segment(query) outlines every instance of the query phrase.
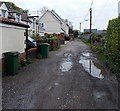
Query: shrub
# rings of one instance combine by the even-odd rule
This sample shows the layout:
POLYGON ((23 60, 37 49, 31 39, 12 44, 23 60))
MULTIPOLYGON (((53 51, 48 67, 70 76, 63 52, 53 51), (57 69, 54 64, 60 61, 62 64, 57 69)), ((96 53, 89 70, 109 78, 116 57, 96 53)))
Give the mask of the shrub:
POLYGON ((102 40, 102 45, 101 43, 100 51, 104 54, 106 61, 106 63, 110 68, 113 72, 117 73, 117 74, 120 78, 120 18, 115 18, 117 19, 110 20, 108 25, 107 32, 107 37, 106 35, 105 39, 102 40))

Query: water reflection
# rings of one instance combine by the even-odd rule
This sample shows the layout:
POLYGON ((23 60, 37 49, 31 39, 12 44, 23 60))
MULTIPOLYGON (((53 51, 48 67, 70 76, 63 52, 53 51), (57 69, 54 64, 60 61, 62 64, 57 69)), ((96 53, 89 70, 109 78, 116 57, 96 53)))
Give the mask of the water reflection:
POLYGON ((72 55, 68 54, 70 55, 66 54, 68 55, 64 56, 68 58, 65 58, 61 64, 60 65, 60 70, 63 72, 69 71, 72 67, 72 62, 70 56, 72 55))
POLYGON ((104 70, 101 66, 101 65, 96 62, 92 60, 91 60, 90 56, 91 58, 91 54, 89 53, 82 53, 83 56, 80 56, 80 58, 79 63, 82 64, 82 65, 86 71, 94 77, 101 79, 105 78, 104 77, 103 74, 106 72, 104 70), (89 57, 89 58, 88 59, 88 57, 89 57))

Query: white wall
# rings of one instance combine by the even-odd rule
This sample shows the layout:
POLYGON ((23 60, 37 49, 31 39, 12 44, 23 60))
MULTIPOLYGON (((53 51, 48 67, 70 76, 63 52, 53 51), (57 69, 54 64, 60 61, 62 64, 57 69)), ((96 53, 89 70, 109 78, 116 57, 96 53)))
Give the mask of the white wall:
POLYGON ((53 15, 52 16, 50 12, 48 12, 40 19, 40 23, 44 23, 44 27, 43 28, 45 29, 45 33, 60 33, 61 32, 61 28, 60 23, 53 15))
POLYGON ((118 7, 118 16, 120 16, 120 2, 119 0, 118 7))
POLYGON ((69 33, 69 28, 64 22, 61 26, 64 30, 66 35, 70 34, 69 33))
POLYGON ((10 29, 11 26, 2 24, 2 26, 0 23, 0 30, 2 30, 2 34, 0 36, 0 44, 2 44, 2 50, 0 48, 0 60, 3 56, 2 53, 10 51, 17 51, 21 53, 23 53, 25 50, 24 51, 25 47, 25 43, 24 45, 25 38, 24 34, 25 30, 25 28, 21 28, 21 27, 14 26, 11 28, 10 29), (1 42, 2 40, 2 43, 1 42))

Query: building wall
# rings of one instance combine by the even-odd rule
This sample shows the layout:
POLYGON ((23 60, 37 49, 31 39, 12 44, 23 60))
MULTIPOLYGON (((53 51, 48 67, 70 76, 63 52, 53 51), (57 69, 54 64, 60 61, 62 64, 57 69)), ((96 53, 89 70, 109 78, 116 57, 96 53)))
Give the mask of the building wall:
POLYGON ((0 25, 0 29, 2 32, 2 34, 0 36, 0 41, 2 41, 2 49, 0 49, 0 59, 4 57, 4 55, 2 53, 10 51, 17 51, 21 53, 24 53, 25 49, 25 43, 24 45, 25 40, 25 36, 24 35, 25 29, 20 27, 15 26, 3 25, 4 24, 0 25))
MULTIPOLYGON (((97 33, 97 29, 91 29, 92 34, 93 33, 97 33)), ((90 29, 84 29, 84 32, 90 32, 90 29)))
POLYGON ((118 15, 120 18, 120 2, 119 0, 118 7, 118 15))
POLYGON ((61 26, 61 29, 62 27, 65 31, 65 34, 68 35, 69 33, 69 28, 64 22, 61 26))
POLYGON ((47 12, 40 20, 40 23, 44 23, 44 27, 43 28, 45 29, 45 33, 58 33, 58 35, 61 31, 61 28, 60 23, 51 13, 47 12))

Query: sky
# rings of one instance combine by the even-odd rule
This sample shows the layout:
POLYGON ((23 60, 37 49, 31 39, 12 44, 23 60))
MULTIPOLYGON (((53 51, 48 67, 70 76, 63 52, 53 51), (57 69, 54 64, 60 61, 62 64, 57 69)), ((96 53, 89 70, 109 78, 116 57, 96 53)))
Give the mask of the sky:
MULTIPOLYGON (((32 12, 40 10, 43 7, 47 7, 49 10, 53 10, 52 9, 60 16, 64 19, 68 19, 71 23, 72 22, 74 29, 80 29, 80 21, 81 23, 81 27, 83 31, 83 29, 87 29, 91 26, 89 26, 89 11, 91 4, 93 0, 3 0, 6 1, 10 1, 14 3, 19 7, 25 9, 27 9, 32 12), (88 21, 84 21, 87 19, 88 21)), ((94 0, 92 7, 92 28, 99 29, 99 30, 106 29, 108 25, 109 20, 113 19, 117 17, 118 17, 118 3, 120 0, 94 0)))

